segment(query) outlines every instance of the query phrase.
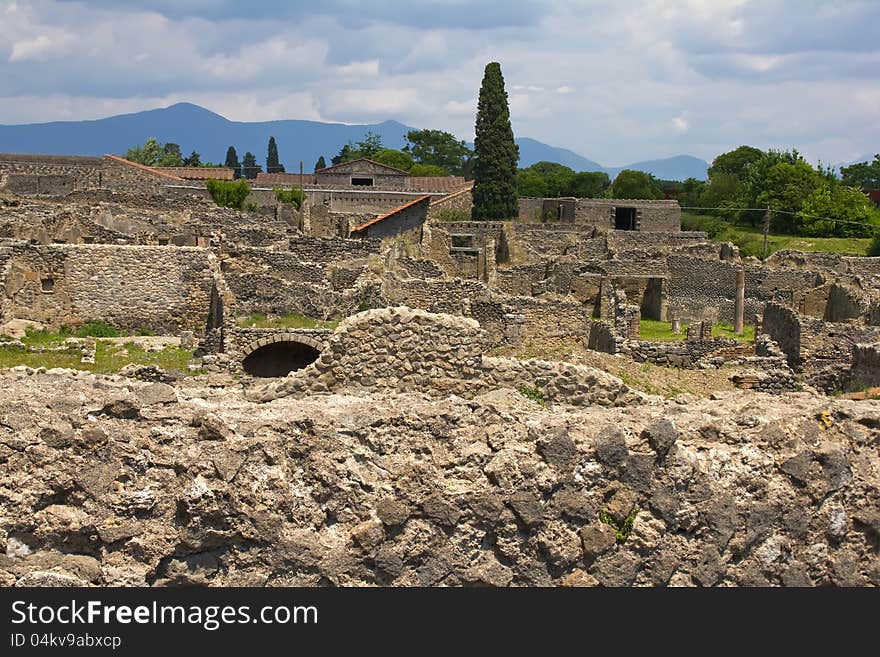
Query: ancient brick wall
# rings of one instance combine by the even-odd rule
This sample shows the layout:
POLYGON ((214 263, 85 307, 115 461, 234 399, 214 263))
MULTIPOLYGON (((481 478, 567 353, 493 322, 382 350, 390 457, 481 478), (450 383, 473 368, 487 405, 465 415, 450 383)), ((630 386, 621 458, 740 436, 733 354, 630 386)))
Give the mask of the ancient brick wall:
POLYGON ((62 195, 76 190, 100 187, 102 183, 103 158, 89 157, 18 154, 0 154, 0 190, 22 195, 62 195))
POLYGON ((399 236, 405 236, 417 243, 421 240, 421 228, 427 218, 428 206, 430 201, 430 197, 425 197, 415 202, 411 202, 401 209, 397 210, 385 217, 361 225, 366 227, 356 231, 358 236, 380 239, 393 238, 399 236))
POLYGON ((860 344, 854 346, 852 352, 852 362, 849 385, 850 390, 860 390, 869 387, 880 386, 880 344, 860 344))

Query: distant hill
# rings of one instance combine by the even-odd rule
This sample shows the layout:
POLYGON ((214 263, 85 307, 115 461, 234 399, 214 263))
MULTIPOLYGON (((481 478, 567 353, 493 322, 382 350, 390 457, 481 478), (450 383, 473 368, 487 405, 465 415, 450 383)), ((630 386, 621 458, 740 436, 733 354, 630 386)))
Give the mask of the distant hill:
MULTIPOLYGON (((301 120, 283 120, 263 122, 236 122, 192 103, 179 103, 168 107, 94 120, 15 125, 0 125, 0 152, 78 155, 124 154, 130 147, 144 143, 150 137, 179 144, 185 156, 196 149, 204 160, 223 164, 228 146, 234 145, 240 159, 248 150, 264 165, 269 136, 275 136, 282 162, 290 172, 297 171, 300 159, 306 171, 310 171, 319 157, 324 156, 327 162, 349 141, 359 141, 368 130, 380 134, 384 145, 392 149, 404 146, 406 133, 413 128, 392 120, 374 124, 351 125, 301 120)), ((643 170, 663 179, 705 178, 708 163, 687 155, 612 168, 607 168, 570 150, 548 145, 536 140, 524 137, 516 140, 520 147, 520 166, 525 167, 540 161, 555 161, 578 171, 607 171, 612 177, 623 168, 643 170)))
POLYGON ((647 172, 660 179, 667 180, 678 180, 682 181, 688 178, 694 178, 706 181, 709 164, 704 160, 688 155, 679 155, 674 157, 638 162, 620 167, 611 167, 605 169, 613 179, 622 169, 629 169, 647 172))

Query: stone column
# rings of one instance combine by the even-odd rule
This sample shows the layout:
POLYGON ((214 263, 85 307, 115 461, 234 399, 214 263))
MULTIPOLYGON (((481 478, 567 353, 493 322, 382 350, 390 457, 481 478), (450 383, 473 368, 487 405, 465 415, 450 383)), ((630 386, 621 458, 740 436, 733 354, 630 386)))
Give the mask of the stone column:
POLYGON ((744 327, 744 300, 745 278, 744 269, 737 270, 737 282, 735 302, 735 309, 734 332, 742 335, 744 327))

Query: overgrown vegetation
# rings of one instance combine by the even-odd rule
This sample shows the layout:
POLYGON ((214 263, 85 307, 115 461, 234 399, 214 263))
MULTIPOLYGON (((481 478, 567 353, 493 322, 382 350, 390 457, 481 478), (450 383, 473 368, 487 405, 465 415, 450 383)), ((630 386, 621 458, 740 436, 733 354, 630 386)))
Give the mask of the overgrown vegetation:
POLYGON ((542 392, 538 388, 523 385, 518 390, 521 395, 543 407, 547 407, 547 402, 542 392))
POLYGON ((250 185, 245 180, 230 181, 210 179, 205 183, 212 198, 217 205, 223 207, 228 207, 240 210, 243 209, 244 203, 251 191, 250 185))
MULTIPOLYGON (((685 339, 688 324, 682 322, 681 333, 672 333, 671 322, 664 322, 642 318, 640 322, 640 339, 647 341, 672 341, 685 339)), ((743 335, 739 335, 734 332, 734 327, 728 323, 715 323, 713 327, 713 337, 727 337, 748 343, 753 342, 755 329, 753 325, 744 325, 743 335)))
POLYGON ((339 320, 320 320, 293 313, 278 315, 269 315, 258 313, 253 313, 249 315, 237 317, 236 322, 239 327, 248 328, 288 328, 292 329, 301 328, 311 329, 315 328, 334 329, 339 325, 339 320))
MULTIPOLYGON (((18 347, 0 347, 0 368, 12 367, 22 365, 34 368, 60 368, 84 370, 106 374, 118 372, 128 364, 153 365, 168 371, 173 370, 185 372, 194 352, 176 347, 170 347, 157 351, 151 351, 130 342, 121 345, 99 339, 96 343, 95 363, 82 363, 82 349, 76 345, 60 351, 34 352, 18 347)), ((23 340, 27 345, 44 347, 57 346, 68 337, 57 334, 43 334, 23 340)))
POLYGON ((285 189, 277 187, 273 190, 276 201, 280 203, 291 205, 294 209, 299 210, 301 206, 304 196, 303 190, 298 187, 293 187, 290 189, 285 189))
POLYGON ((635 504, 621 525, 618 525, 610 513, 603 509, 599 511, 599 520, 605 524, 609 525, 615 530, 617 542, 622 544, 628 539, 631 534, 634 527, 634 522, 639 510, 639 506, 635 504))
MULTIPOLYGON (((763 234, 761 228, 744 225, 737 225, 716 216, 682 212, 682 230, 705 231, 714 242, 730 242, 737 246, 743 256, 761 257, 763 248, 763 234)), ((769 234, 768 239, 767 256, 779 250, 791 249, 805 251, 823 251, 860 256, 869 255, 880 255, 880 234, 873 239, 854 237, 815 237, 775 234, 769 234)))

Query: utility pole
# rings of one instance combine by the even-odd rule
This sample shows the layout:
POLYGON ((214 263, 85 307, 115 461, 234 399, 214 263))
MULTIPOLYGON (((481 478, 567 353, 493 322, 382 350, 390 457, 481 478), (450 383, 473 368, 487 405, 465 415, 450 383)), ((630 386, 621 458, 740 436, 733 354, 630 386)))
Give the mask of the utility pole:
POLYGON ((768 236, 770 227, 771 217, 771 210, 769 206, 768 206, 765 211, 763 227, 763 241, 762 260, 767 258, 767 252, 768 236))

